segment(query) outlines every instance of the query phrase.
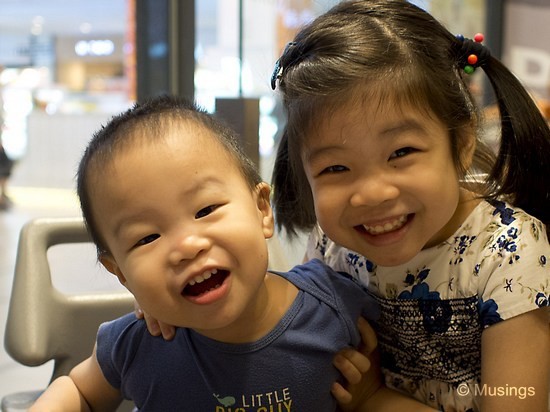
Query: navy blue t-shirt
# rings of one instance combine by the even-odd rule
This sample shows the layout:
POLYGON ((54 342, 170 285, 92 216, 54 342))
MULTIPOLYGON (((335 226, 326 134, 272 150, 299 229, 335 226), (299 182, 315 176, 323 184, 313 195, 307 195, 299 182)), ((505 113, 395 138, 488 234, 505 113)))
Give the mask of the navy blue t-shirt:
POLYGON ((342 377, 332 364, 333 357, 342 348, 359 345, 360 337, 355 324, 361 314, 372 317, 379 310, 361 285, 345 274, 337 273, 319 261, 315 260, 294 268, 288 273, 276 273, 297 286, 300 291, 290 308, 274 329, 256 342, 243 344, 229 344, 213 340, 186 328, 178 328, 172 342, 150 335, 143 320, 137 320, 132 313, 100 326, 97 340, 97 357, 106 379, 115 387, 120 389, 124 397, 133 401, 140 410, 151 411, 261 412, 276 411, 335 411, 336 403, 330 392, 331 385, 342 377))

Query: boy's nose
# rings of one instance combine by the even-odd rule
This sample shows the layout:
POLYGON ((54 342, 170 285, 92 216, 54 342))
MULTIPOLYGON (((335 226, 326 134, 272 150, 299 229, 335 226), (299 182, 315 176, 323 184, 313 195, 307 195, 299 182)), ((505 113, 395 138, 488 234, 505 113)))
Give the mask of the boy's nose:
POLYGON ((182 261, 194 259, 202 252, 210 248, 211 244, 209 239, 206 237, 193 234, 188 235, 182 235, 174 239, 174 243, 170 252, 169 257, 170 263, 176 265, 181 263, 182 261))
POLYGON ((389 180, 387 176, 379 175, 374 176, 366 176, 356 181, 350 199, 350 204, 355 207, 362 206, 377 206, 387 201, 396 199, 399 195, 399 188, 389 180))

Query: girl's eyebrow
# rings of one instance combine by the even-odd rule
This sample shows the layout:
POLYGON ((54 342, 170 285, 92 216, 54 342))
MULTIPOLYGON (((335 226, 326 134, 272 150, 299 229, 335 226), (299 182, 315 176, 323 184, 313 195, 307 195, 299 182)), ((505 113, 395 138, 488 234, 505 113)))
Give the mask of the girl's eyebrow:
POLYGON ((344 150, 343 149, 342 145, 331 144, 333 145, 326 145, 318 146, 310 150, 305 149, 305 159, 307 163, 313 162, 316 158, 321 157, 326 153, 340 150, 344 150))
MULTIPOLYGON (((418 120, 409 118, 398 121, 397 123, 393 123, 387 127, 382 129, 378 134, 379 137, 384 138, 393 138, 398 136, 403 133, 411 131, 417 131, 426 134, 426 130, 418 120)), ((327 145, 319 145, 314 147, 310 150, 305 149, 305 160, 308 162, 312 162, 317 158, 323 156, 323 154, 333 151, 343 150, 342 144, 329 144, 327 145)))
POLYGON ((380 136, 385 137, 385 136, 390 137, 401 134, 401 133, 409 131, 416 131, 425 132, 425 129, 420 122, 415 119, 409 119, 405 119, 396 124, 393 124, 389 127, 381 131, 380 136))

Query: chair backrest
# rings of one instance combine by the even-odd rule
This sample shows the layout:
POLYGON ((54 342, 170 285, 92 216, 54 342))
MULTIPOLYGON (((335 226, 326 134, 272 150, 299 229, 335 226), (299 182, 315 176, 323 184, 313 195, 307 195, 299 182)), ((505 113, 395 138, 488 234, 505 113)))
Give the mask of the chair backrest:
POLYGON ((5 349, 16 361, 28 366, 39 366, 53 359, 54 365, 52 380, 61 375, 67 374, 73 366, 90 355, 93 347, 98 326, 103 322, 117 317, 133 310, 133 296, 128 292, 123 291, 64 294, 54 286, 47 254, 48 249, 55 245, 69 243, 91 242, 81 218, 56 218, 52 219, 38 219, 28 222, 21 230, 5 335, 5 349))

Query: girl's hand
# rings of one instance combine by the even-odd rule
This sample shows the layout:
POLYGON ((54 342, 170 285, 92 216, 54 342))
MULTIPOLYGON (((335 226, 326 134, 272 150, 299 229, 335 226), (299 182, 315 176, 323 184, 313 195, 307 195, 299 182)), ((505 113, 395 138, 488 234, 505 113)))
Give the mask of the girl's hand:
POLYGON ((377 346, 377 340, 375 332, 364 318, 359 318, 358 323, 358 328, 363 342, 357 350, 347 348, 339 352, 335 357, 333 362, 335 366, 343 375, 348 383, 344 386, 337 382, 334 383, 331 391, 342 411, 351 411, 356 409, 356 406, 362 403, 378 390, 382 384, 382 380, 375 350, 377 346))
POLYGON ((146 323, 149 333, 154 336, 158 336, 162 335, 165 340, 172 340, 175 335, 175 327, 158 321, 147 314, 148 313, 143 312, 137 301, 134 301, 134 310, 135 314, 138 319, 144 319, 146 323))

